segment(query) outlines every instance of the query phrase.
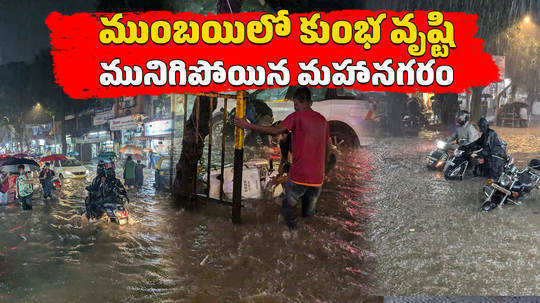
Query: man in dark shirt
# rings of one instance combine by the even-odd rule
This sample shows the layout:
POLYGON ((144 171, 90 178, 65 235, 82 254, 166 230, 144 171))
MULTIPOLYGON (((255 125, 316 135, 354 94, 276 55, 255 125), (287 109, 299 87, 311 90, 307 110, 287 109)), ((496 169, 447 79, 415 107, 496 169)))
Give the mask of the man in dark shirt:
POLYGON ((472 150, 483 149, 477 154, 472 154, 471 157, 476 160, 477 157, 481 157, 484 162, 483 164, 484 176, 494 179, 498 179, 503 172, 507 156, 505 146, 502 140, 498 136, 496 132, 489 127, 489 122, 484 118, 480 118, 477 124, 482 134, 480 138, 467 146, 467 150, 472 150))
POLYGON ((43 193, 43 195, 44 199, 48 199, 52 198, 52 194, 53 186, 52 181, 55 175, 54 171, 50 169, 50 163, 46 161, 45 166, 41 172, 40 173, 39 178, 41 182, 43 193))
POLYGON ((291 114, 280 124, 276 126, 265 126, 252 124, 243 119, 236 119, 236 126, 258 132, 274 135, 290 132, 292 143, 292 161, 288 175, 289 179, 284 186, 285 192, 285 198, 283 202, 283 215, 288 228, 296 229, 296 206, 298 202, 302 202, 302 217, 309 217, 314 215, 316 202, 321 192, 325 172, 326 152, 327 144, 329 144, 329 130, 327 121, 322 115, 312 110, 311 91, 306 87, 301 87, 296 90, 293 99, 295 112, 291 114))

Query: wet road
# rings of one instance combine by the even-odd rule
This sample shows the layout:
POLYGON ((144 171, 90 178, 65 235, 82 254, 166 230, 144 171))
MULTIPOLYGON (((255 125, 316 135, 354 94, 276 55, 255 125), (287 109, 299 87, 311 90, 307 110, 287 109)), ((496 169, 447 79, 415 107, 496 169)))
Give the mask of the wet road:
POLYGON ((367 222, 372 213, 367 195, 372 187, 370 157, 364 156, 348 157, 347 165, 336 171, 322 194, 316 218, 301 221, 298 232, 290 233, 279 219, 279 205, 274 201, 248 201, 243 212, 244 225, 235 226, 230 223, 230 208, 209 204, 199 212, 191 213, 176 209, 166 194, 155 192, 150 170, 144 190, 130 192, 132 202, 129 208, 135 223, 125 226, 96 224, 83 226, 77 214, 83 206, 84 191, 82 182, 66 182, 57 200, 45 201, 36 198, 33 211, 23 213, 18 206, 0 207, 0 301, 49 302, 247 302, 257 301, 272 302, 338 301, 347 302, 356 301, 359 296, 376 293, 372 279, 375 261, 366 237, 367 222))
MULTIPOLYGON (((537 189, 532 197, 519 206, 511 205, 486 213, 479 213, 483 195, 481 190, 487 180, 481 179, 452 182, 445 181, 441 173, 433 172, 424 167, 424 157, 432 148, 436 134, 423 134, 422 138, 383 139, 378 145, 370 149, 373 154, 375 170, 373 174, 375 187, 373 198, 375 212, 371 226, 370 236, 378 263, 376 276, 378 293, 389 295, 535 295, 539 294, 538 284, 538 235, 540 219, 540 193, 537 189)), ((540 158, 540 127, 527 129, 496 128, 501 138, 508 142, 508 152, 516 158, 520 168, 532 158, 540 158)))

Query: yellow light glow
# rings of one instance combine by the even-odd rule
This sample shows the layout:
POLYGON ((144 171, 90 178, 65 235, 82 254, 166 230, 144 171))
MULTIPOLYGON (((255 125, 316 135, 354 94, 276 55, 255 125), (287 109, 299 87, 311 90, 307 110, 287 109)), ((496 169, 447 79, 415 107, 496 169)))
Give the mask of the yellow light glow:
POLYGON ((531 22, 530 21, 530 17, 528 16, 527 16, 524 18, 524 22, 527 23, 531 22))

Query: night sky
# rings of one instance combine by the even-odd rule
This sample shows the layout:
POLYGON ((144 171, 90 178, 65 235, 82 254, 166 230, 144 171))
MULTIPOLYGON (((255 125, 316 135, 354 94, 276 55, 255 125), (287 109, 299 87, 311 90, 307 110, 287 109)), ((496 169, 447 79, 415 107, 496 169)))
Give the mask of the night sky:
POLYGON ((58 11, 65 14, 69 14, 77 12, 86 12, 95 11, 95 0, 0 0, 0 64, 3 64, 14 61, 31 61, 38 51, 49 46, 49 31, 44 22, 48 14, 53 11, 58 11))

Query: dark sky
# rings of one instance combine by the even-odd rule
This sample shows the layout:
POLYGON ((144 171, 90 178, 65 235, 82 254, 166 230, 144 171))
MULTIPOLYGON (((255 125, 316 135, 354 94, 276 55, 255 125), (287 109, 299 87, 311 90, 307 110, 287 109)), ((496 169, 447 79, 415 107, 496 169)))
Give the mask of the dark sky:
POLYGON ((0 0, 0 65, 14 61, 31 61, 36 53, 40 50, 49 46, 49 31, 44 22, 48 14, 53 11, 58 11, 64 14, 69 14, 77 12, 88 12, 95 11, 95 0, 0 0))

